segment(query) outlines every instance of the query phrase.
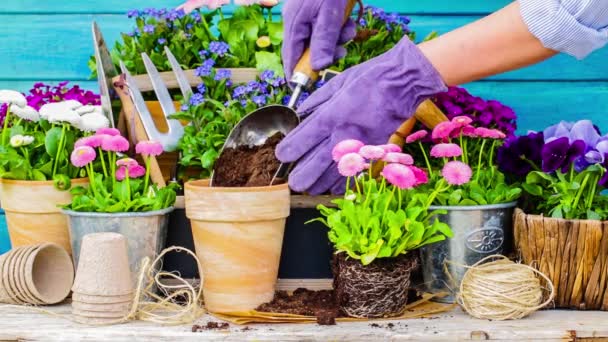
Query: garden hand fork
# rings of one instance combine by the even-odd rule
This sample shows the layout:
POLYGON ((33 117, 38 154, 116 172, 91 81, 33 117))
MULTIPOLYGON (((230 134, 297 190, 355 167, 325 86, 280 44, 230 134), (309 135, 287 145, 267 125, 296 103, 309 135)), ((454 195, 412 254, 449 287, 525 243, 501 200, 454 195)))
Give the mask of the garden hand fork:
MULTIPOLYGON (((184 130, 183 126, 179 120, 168 118, 177 112, 168 89, 154 64, 146 53, 142 53, 141 55, 151 83, 165 117, 167 123, 168 131, 164 132, 159 131, 156 126, 142 94, 133 78, 122 61, 120 63, 121 72, 125 75, 130 95, 136 108, 147 135, 150 140, 158 141, 162 144, 164 151, 171 152, 177 149, 179 141, 184 134, 184 130)), ((188 98, 192 92, 189 84, 185 76, 183 71, 167 47, 165 47, 172 68, 177 79, 184 98, 188 98)))

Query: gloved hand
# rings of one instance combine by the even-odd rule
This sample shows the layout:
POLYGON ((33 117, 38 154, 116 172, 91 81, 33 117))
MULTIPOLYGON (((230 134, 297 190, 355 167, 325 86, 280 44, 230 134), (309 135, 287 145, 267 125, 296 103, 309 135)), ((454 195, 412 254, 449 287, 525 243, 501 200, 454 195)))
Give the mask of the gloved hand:
POLYGON ((321 70, 331 65, 335 60, 345 56, 346 50, 341 45, 353 39, 356 34, 355 22, 349 19, 343 26, 347 0, 287 0, 283 8, 284 36, 282 54, 286 79, 290 80, 295 66, 307 47, 311 48, 311 63, 314 70, 321 70))
POLYGON ((442 79, 433 66, 416 46, 405 36, 395 47, 384 54, 350 69, 337 76, 312 94, 298 109, 298 114, 305 120, 277 146, 276 155, 280 161, 285 163, 298 162, 289 177, 289 185, 294 191, 307 192, 314 195, 326 192, 339 193, 344 191, 345 183, 332 159, 331 150, 339 142, 345 139, 358 139, 367 144, 385 144, 392 133, 407 119, 411 117, 421 102, 435 94, 447 89, 442 79))

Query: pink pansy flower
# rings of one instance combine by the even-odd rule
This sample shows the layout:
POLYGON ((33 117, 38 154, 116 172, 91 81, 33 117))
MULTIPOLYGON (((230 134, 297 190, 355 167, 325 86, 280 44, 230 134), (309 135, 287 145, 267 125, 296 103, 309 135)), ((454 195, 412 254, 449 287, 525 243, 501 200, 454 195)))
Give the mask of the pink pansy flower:
POLYGON ((411 143, 418 141, 424 138, 428 135, 428 132, 425 130, 420 130, 418 131, 413 133, 406 137, 406 143, 410 144, 411 143))
POLYGON ((93 161, 96 157, 96 152, 92 147, 88 146, 81 146, 74 149, 71 155, 70 159, 73 165, 77 167, 83 167, 87 165, 93 161))
POLYGON ((463 127, 467 126, 471 124, 473 120, 469 117, 465 116, 456 116, 450 121, 458 127, 463 127))
POLYGON ((402 148, 399 146, 395 144, 391 143, 383 145, 380 145, 380 147, 384 149, 386 153, 397 152, 402 152, 402 148))
POLYGON ((136 153, 141 154, 145 156, 157 156, 163 153, 163 149, 162 145, 158 142, 154 141, 142 141, 137 144, 135 149, 136 153))
POLYGON ((187 14, 191 12, 196 9, 200 8, 204 6, 211 10, 214 10, 222 6, 230 3, 230 0, 188 0, 183 4, 176 8, 181 9, 187 14))
POLYGON ((450 161, 444 166, 441 172, 445 180, 451 185, 461 185, 467 183, 471 179, 472 175, 472 171, 470 167, 466 164, 462 162, 458 161, 450 161))
POLYGON ((101 147, 104 151, 119 152, 123 152, 129 150, 129 143, 127 139, 121 136, 105 136, 102 143, 101 147))
POLYGON ((116 165, 119 166, 134 167, 132 166, 138 165, 138 162, 134 159, 130 158, 126 157, 128 158, 123 158, 116 161, 116 165))
POLYGON ((334 146, 332 150, 332 159, 337 162, 345 155, 349 153, 358 153, 361 147, 366 146, 363 142, 353 139, 348 139, 343 141, 342 141, 334 146))
POLYGON ((386 153, 385 151, 382 147, 378 146, 370 145, 366 145, 362 147, 361 147, 359 151, 359 154, 363 157, 370 160, 378 160, 382 159, 385 155, 386 153))
POLYGON ((370 166, 367 164, 362 156, 356 153, 348 153, 342 157, 338 163, 338 170, 341 175, 347 177, 351 177, 356 175, 360 172, 370 166))
POLYGON ((411 155, 404 153, 390 152, 386 154, 382 160, 388 163, 397 163, 405 165, 412 165, 414 162, 413 158, 411 155))
POLYGON ((101 128, 96 131, 96 135, 103 135, 116 136, 121 135, 120 131, 118 129, 114 128, 101 128))
POLYGON ((407 166, 400 164, 395 163, 391 163, 386 165, 382 170, 381 175, 385 178, 387 182, 401 189, 409 189, 414 187, 417 181, 414 172, 407 166))
POLYGON ((415 186, 426 184, 428 181, 428 176, 425 171, 417 167, 413 166, 409 166, 410 170, 414 173, 416 179, 416 183, 415 186))
POLYGON ((446 121, 439 123, 433 130, 431 135, 433 140, 443 141, 447 141, 450 136, 451 132, 456 128, 455 124, 449 121, 446 121))
POLYGON ((432 147, 430 154, 432 157, 439 158, 448 158, 457 157, 462 155, 462 149, 457 144, 451 143, 441 143, 432 147))

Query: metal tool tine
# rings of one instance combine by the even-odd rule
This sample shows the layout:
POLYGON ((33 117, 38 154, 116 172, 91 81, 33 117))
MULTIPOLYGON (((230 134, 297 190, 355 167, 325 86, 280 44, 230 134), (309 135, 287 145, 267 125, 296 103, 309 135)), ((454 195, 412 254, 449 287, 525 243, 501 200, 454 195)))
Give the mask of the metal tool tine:
POLYGON ((100 88, 101 106, 103 112, 109 120, 112 127, 115 127, 114 118, 109 90, 110 86, 111 78, 117 75, 114 65, 102 34, 98 26, 94 20, 92 23, 92 31, 94 42, 94 54, 96 62, 96 66, 98 82, 100 88))
POLYGON ((157 141, 161 143, 165 151, 174 151, 177 147, 177 140, 167 134, 161 132, 157 129, 151 114, 146 104, 143 96, 136 83, 131 75, 122 61, 120 61, 121 72, 125 75, 126 81, 131 98, 138 113, 147 135, 148 139, 157 141))
POLYGON ((193 92, 189 82, 184 72, 179 63, 175 57, 170 50, 168 46, 165 46, 165 52, 169 62, 178 82, 180 89, 185 100, 189 99, 193 92))
POLYGON ((157 69, 149 57, 145 52, 141 54, 144 64, 145 68, 150 78, 153 88, 160 103, 160 105, 166 117, 175 113, 175 108, 170 94, 168 90, 157 69))

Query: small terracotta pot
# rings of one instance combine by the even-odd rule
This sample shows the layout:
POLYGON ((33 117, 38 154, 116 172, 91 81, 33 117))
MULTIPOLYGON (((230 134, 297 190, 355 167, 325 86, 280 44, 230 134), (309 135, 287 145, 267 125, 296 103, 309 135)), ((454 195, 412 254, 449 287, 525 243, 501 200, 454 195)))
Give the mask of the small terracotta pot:
POLYGON ((0 303, 5 303, 9 297, 8 293, 7 293, 4 285, 2 279, 3 281, 4 276, 3 275, 2 267, 7 256, 7 254, 2 254, 4 255, 0 255, 0 303))
POLYGON ((18 249, 15 257, 13 260, 14 265, 13 267, 13 271, 11 275, 14 284, 16 288, 18 297, 25 303, 38 303, 39 301, 35 299, 30 294, 25 283, 24 266, 25 268, 25 260, 30 253, 33 248, 31 245, 27 247, 23 247, 18 249), (22 279, 24 280, 22 283, 22 279))
POLYGON ((13 249, 7 253, 7 257, 3 266, 3 277, 2 281, 9 295, 7 302, 14 304, 24 304, 24 301, 22 300, 14 283, 12 275, 14 271, 14 260, 19 250, 17 249, 13 249))
POLYGON ((0 282, 0 302, 10 304, 20 304, 16 299, 13 291, 10 286, 9 281, 9 259, 13 255, 9 252, 2 256, 2 259, 0 265, 0 273, 1 277, 0 282))
POLYGON ((27 248, 20 260, 20 263, 17 268, 21 271, 17 273, 18 279, 18 284, 19 284, 23 294, 27 299, 28 303, 39 305, 45 304, 39 299, 35 297, 31 290, 28 288, 26 278, 26 267, 28 259, 38 250, 40 246, 34 246, 27 247, 27 248))
POLYGON ((69 294, 74 278, 74 270, 71 258, 64 248, 56 244, 47 243, 40 246, 31 254, 27 260, 23 271, 25 274, 25 282, 27 287, 34 297, 38 299, 45 304, 56 304, 66 299, 69 294))
POLYGON ((133 286, 129 264, 127 241, 123 235, 116 233, 94 233, 83 236, 81 247, 78 266, 72 290, 77 293, 89 295, 99 295, 120 296, 132 294, 133 290, 133 286))
POLYGON ((212 312, 234 312, 254 309, 258 306, 273 299, 277 277, 286 219, 289 215, 290 207, 290 192, 287 184, 264 187, 239 188, 209 187, 209 179, 185 183, 186 216, 191 220, 192 230, 197 255, 202 265, 203 292, 206 308, 212 312))
MULTIPOLYGON (((61 214, 59 206, 71 203, 71 195, 69 191, 60 191, 55 188, 53 181, 25 181, 1 179, 0 184, 0 194, 2 208, 5 212, 10 239, 13 248, 21 246, 32 245, 48 242, 56 243, 71 253, 70 241, 67 220, 65 216, 61 214)), ((75 179, 71 181, 73 186, 83 186, 89 183, 87 179, 75 179)))

